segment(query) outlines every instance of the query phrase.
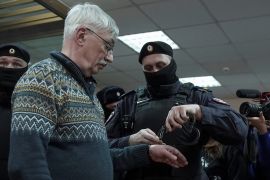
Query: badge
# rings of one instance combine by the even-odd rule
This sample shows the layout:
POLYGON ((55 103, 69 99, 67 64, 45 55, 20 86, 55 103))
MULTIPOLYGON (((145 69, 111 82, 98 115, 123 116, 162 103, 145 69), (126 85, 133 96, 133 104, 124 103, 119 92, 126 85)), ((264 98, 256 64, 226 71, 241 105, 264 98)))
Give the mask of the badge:
POLYGON ((153 50, 153 46, 152 45, 148 45, 147 48, 148 52, 152 52, 153 50))
POLYGON ((221 104, 228 105, 230 105, 228 103, 218 98, 213 98, 213 102, 214 101, 221 104))
POLYGON ((11 48, 9 51, 10 54, 15 54, 15 49, 11 48))
POLYGON ((116 94, 119 98, 120 94, 121 96, 120 92, 116 92, 116 94))

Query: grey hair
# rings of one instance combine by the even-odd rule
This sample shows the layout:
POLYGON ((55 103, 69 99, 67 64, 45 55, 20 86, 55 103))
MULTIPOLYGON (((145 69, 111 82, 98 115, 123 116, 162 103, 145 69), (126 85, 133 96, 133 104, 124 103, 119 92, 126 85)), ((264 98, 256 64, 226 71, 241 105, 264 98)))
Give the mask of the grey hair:
POLYGON ((84 3, 82 4, 78 4, 71 8, 71 10, 69 11, 65 20, 64 35, 64 39, 71 37, 75 31, 78 26, 84 25, 88 27, 90 26, 93 30, 98 31, 110 33, 115 41, 119 33, 119 30, 114 20, 98 6, 93 4, 88 3, 84 3))

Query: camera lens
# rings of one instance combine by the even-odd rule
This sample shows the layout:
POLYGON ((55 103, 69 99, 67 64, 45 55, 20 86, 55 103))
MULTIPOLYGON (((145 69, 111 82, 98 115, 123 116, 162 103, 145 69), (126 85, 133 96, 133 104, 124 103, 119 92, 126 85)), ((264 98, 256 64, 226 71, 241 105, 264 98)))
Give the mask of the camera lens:
POLYGON ((259 111, 260 113, 261 109, 260 105, 254 104, 252 104, 248 102, 245 102, 240 105, 240 110, 239 108, 240 113, 248 117, 258 117, 259 115, 259 111))

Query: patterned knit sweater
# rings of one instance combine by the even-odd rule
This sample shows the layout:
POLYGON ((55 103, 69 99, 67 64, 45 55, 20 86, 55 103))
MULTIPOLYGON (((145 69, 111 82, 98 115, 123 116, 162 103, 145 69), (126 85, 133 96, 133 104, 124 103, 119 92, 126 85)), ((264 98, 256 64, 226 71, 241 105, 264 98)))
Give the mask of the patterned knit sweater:
MULTIPOLYGON (((103 111, 96 97, 92 94, 86 93, 85 88, 81 83, 74 79, 74 74, 72 74, 60 63, 53 59, 46 59, 32 66, 27 72, 19 81, 14 92, 12 100, 13 106, 13 114, 11 128, 11 136, 9 162, 9 176, 13 179, 57 180, 82 180, 86 179, 91 180, 111 180, 113 176, 113 172, 112 163, 108 146, 106 131, 103 122, 103 111)), ((94 83, 88 82, 90 90, 91 93, 95 87, 94 83)))

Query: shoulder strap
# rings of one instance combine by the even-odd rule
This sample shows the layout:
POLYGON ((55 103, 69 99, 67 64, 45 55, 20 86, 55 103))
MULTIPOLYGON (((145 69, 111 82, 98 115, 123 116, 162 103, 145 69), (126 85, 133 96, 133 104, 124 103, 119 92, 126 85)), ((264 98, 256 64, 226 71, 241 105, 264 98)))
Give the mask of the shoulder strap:
POLYGON ((176 99, 176 101, 175 105, 187 104, 187 99, 191 94, 192 90, 194 87, 195 86, 191 83, 183 83, 185 84, 181 84, 179 89, 178 90, 177 94, 175 95, 176 99))
POLYGON ((138 97, 137 96, 136 91, 133 90, 125 94, 121 97, 120 108, 120 115, 121 127, 123 135, 127 135, 131 133, 133 129, 134 124, 135 116, 137 101, 138 97))
POLYGON ((151 97, 146 87, 140 87, 136 89, 136 93, 138 98, 137 100, 137 104, 139 104, 139 103, 147 101, 151 99, 151 97))
POLYGON ((184 94, 188 96, 190 96, 192 90, 195 86, 191 83, 183 83, 182 85, 181 83, 179 90, 178 89, 178 94, 184 94))

